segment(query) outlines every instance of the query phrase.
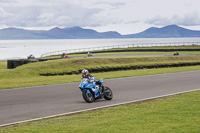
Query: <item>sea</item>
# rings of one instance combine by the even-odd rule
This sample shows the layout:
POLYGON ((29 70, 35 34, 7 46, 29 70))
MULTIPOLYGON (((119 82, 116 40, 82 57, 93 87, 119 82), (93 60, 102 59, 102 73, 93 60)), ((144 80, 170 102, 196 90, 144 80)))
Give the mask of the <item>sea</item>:
POLYGON ((32 54, 34 56, 39 58, 42 55, 49 52, 66 50, 75 49, 87 48, 96 47, 109 46, 118 45, 135 44, 140 45, 148 43, 165 43, 186 42, 200 42, 200 38, 135 38, 127 39, 123 38, 125 39, 57 39, 37 40, 0 40, 0 60, 15 59, 27 58, 28 56, 32 54))

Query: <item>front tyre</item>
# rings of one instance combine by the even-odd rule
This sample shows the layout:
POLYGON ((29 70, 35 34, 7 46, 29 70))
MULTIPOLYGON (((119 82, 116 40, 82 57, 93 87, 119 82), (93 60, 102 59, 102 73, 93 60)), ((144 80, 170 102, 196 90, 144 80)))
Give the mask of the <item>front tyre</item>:
POLYGON ((89 94, 85 88, 82 93, 83 98, 86 102, 91 103, 94 101, 94 96, 92 92, 90 91, 92 90, 88 90, 89 92, 89 94))
POLYGON ((111 100, 113 98, 113 94, 110 88, 105 86, 104 89, 104 98, 107 100, 111 100))

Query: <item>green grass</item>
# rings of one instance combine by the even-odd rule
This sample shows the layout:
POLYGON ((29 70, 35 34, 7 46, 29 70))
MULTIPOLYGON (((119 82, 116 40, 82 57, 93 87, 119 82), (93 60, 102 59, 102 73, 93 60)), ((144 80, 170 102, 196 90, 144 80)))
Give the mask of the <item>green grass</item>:
MULTIPOLYGON (((23 87, 38 86, 45 85, 58 84, 76 82, 80 82, 81 78, 81 77, 80 73, 79 75, 72 75, 54 76, 21 76, 17 78, 12 78, 8 77, 0 80, 0 89, 17 88, 23 87)), ((188 71, 193 71, 200 70, 200 66, 191 66, 189 67, 171 68, 150 69, 135 70, 119 71, 114 72, 98 73, 92 73, 97 79, 102 78, 107 79, 125 77, 131 77, 135 76, 152 75, 157 74, 172 73, 188 71)))
MULTIPOLYGON (((38 121, 19 124, 0 128, 0 133, 43 133, 66 132, 77 132, 84 133, 97 132, 122 133, 120 132, 153 133, 157 132, 160 133, 200 133, 200 99, 199 101, 200 91, 196 92, 188 93, 145 102, 109 108, 94 111, 86 112, 76 115, 60 117, 52 119, 46 119, 38 121)), ((39 73, 52 72, 75 71, 79 69, 96 67, 117 66, 123 66, 135 64, 148 64, 182 62, 200 62, 200 56, 164 56, 162 57, 132 57, 98 58, 70 59, 54 60, 43 62, 32 63, 17 67, 16 69, 6 69, 7 61, 0 61, 0 89, 16 88, 34 86, 55 84, 75 82, 79 82, 81 78, 81 74, 75 75, 51 76, 40 76, 39 73)), ((171 73, 200 70, 200 66, 189 66, 191 67, 168 68, 134 70, 133 70, 98 73, 92 73, 97 78, 102 78, 106 79, 138 76, 171 73)))
POLYGON ((146 65, 164 63, 169 63, 188 62, 198 62, 200 59, 200 55, 196 55, 198 56, 172 56, 152 57, 121 57, 101 58, 95 58, 69 59, 53 60, 45 62, 41 62, 32 64, 25 65, 18 68, 16 70, 20 71, 20 69, 24 71, 27 70, 32 70, 31 73, 36 75, 49 73, 52 74, 57 73, 61 73, 77 71, 83 69, 97 68, 110 67, 118 67, 136 65, 146 65))
POLYGON ((7 61, 0 61, 0 71, 2 69, 6 69, 7 67, 7 61))
POLYGON ((179 95, 177 95, 163 98, 149 101, 109 108, 81 113, 76 115, 59 117, 58 118, 39 120, 41 121, 29 122, 0 128, 0 133, 55 133, 59 132, 68 133, 102 133, 106 132, 113 133, 199 133, 200 131, 200 95, 200 91, 193 92, 179 95))
MULTIPOLYGON (((3 68, 0 69, 0 89, 16 88, 23 87, 37 86, 44 85, 57 84, 75 82, 79 82, 81 78, 81 74, 75 75, 52 76, 40 76, 40 73, 50 72, 53 73, 59 72, 76 71, 80 69, 96 67, 119 66, 124 66, 141 64, 145 65, 146 64, 151 64, 179 62, 200 62, 200 56, 175 56, 177 57, 171 56, 167 56, 165 57, 137 57, 103 58, 96 58, 74 59, 70 59, 52 60, 44 62, 31 63, 20 66, 15 69, 6 69, 6 64, 1 62, 3 68)), ((191 71, 200 70, 200 66, 192 66, 190 67, 169 68, 157 69, 148 69, 138 70, 120 71, 101 73, 91 73, 97 78, 102 78, 106 79, 123 77, 127 77, 148 75, 179 72, 186 71, 191 71)))

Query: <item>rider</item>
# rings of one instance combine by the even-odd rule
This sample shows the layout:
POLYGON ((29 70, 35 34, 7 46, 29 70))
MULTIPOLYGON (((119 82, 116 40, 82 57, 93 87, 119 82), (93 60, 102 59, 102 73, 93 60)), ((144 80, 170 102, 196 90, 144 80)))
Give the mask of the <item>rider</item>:
POLYGON ((91 80, 95 77, 92 75, 88 73, 90 72, 86 69, 82 70, 81 74, 82 72, 82 78, 89 78, 87 79, 91 80))
POLYGON ((96 82, 96 84, 99 84, 100 90, 101 93, 102 91, 102 85, 101 87, 102 83, 97 80, 94 79, 96 78, 92 75, 88 73, 90 72, 86 69, 85 69, 81 71, 82 75, 82 78, 86 78, 90 81, 88 82, 96 82))

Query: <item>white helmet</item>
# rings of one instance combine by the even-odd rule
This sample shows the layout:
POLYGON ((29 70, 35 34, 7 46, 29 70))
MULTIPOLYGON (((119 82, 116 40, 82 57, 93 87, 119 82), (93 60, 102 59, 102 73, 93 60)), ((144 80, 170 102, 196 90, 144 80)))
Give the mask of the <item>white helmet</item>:
POLYGON ((81 74, 82 72, 82 77, 85 78, 87 78, 89 73, 89 71, 85 69, 83 70, 82 70, 81 74))

